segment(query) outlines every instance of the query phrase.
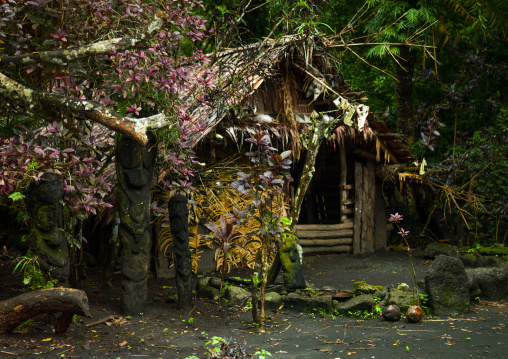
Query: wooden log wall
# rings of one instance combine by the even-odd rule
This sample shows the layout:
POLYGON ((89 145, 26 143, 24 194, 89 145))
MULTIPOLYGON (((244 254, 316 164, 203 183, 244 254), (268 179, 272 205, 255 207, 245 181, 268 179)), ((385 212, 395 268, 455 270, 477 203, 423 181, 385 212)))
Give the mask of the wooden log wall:
POLYGON ((351 253, 353 248, 353 223, 344 223, 342 224, 321 225, 319 224, 302 224, 296 226, 296 235, 299 239, 298 243, 302 246, 303 252, 305 254, 330 253, 351 253))
POLYGON ((358 161, 355 165, 355 206, 354 231, 353 254, 368 253, 374 252, 374 215, 375 193, 375 184, 374 163, 370 161, 365 165, 358 161))

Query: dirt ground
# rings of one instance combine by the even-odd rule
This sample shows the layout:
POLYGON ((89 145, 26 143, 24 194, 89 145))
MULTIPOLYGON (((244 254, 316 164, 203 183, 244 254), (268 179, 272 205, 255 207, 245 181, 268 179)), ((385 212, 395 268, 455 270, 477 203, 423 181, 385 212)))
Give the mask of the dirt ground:
MULTIPOLYGON (((282 310, 271 312, 266 333, 258 334, 251 324, 251 312, 247 309, 204 300, 195 300, 191 308, 179 311, 175 304, 168 301, 176 291, 174 280, 149 280, 149 302, 145 312, 131 318, 123 317, 120 311, 120 287, 118 274, 110 286, 101 290, 97 286, 98 269, 91 268, 84 286, 94 318, 84 318, 71 326, 65 335, 56 335, 43 316, 31 327, 5 335, 0 335, 0 358, 185 358, 191 355, 203 357, 205 343, 214 336, 240 342, 251 355, 261 348, 271 353, 274 358, 459 358, 505 358, 508 342, 508 302, 481 302, 472 305, 470 313, 451 317, 426 317, 421 324, 410 324, 403 320, 397 323, 385 322, 379 318, 366 320, 343 317, 321 317, 307 313, 298 313, 282 310), (113 315, 114 320, 94 325, 86 325, 113 315)), ((354 281, 363 280, 375 285, 395 285, 409 281, 407 253, 385 252, 360 258, 342 255, 323 255, 304 258, 304 272, 306 279, 317 287, 330 286, 343 290, 352 289, 354 281)), ((21 277, 12 277, 12 262, 0 260, 0 300, 23 293, 21 277)), ((422 279, 430 264, 416 256, 415 267, 418 278, 422 279)), ((247 275, 245 271, 231 275, 247 275)))

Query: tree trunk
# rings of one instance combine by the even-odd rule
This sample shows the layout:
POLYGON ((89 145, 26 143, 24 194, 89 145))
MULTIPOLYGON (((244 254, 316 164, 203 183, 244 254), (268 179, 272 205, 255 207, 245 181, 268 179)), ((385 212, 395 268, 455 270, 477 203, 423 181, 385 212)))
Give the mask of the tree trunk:
POLYGON ((397 81, 396 89, 398 113, 398 128, 411 139, 413 136, 413 112, 412 108, 413 102, 413 80, 416 57, 416 53, 408 46, 400 46, 400 57, 396 65, 397 81))
MULTIPOLYGON (((291 234, 295 232, 304 198, 312 179, 315 171, 315 163, 320 146, 325 137, 341 122, 350 121, 356 110, 346 99, 341 98, 341 101, 336 104, 338 109, 343 111, 343 116, 338 116, 334 120, 327 122, 323 121, 323 116, 315 112, 311 115, 311 119, 314 123, 314 131, 309 135, 309 139, 305 162, 294 200, 292 204, 290 216, 289 218, 291 222, 290 229, 291 234)), ((293 237, 288 236, 285 243, 286 251, 279 250, 277 256, 280 256, 280 261, 275 262, 276 266, 281 265, 284 273, 284 278, 285 286, 292 289, 306 288, 305 280, 301 268, 301 263, 299 259, 299 247, 296 241, 293 237)), ((278 268, 272 268, 269 272, 268 282, 274 281, 278 273, 278 268)))
POLYGON ((57 320, 55 331, 60 334, 66 332, 74 314, 85 316, 90 318, 91 316, 86 293, 82 290, 66 288, 53 288, 51 289, 44 289, 25 293, 10 299, 0 302, 0 333, 5 333, 13 330, 18 326, 27 320, 42 314, 49 313, 62 312, 62 314, 57 320))

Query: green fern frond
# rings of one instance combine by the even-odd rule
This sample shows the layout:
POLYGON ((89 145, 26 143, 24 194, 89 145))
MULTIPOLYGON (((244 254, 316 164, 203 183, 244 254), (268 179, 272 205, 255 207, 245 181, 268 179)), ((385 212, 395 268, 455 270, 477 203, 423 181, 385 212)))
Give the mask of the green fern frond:
POLYGON ((420 11, 416 9, 412 8, 413 9, 409 9, 405 14, 405 19, 412 25, 416 23, 419 19, 420 15, 419 13, 420 11))
POLYGON ((461 16, 465 17, 466 21, 473 21, 473 27, 480 28, 485 32, 491 35, 498 34, 506 41, 508 40, 508 15, 497 6, 495 0, 485 0, 481 2, 473 0, 448 0, 448 3, 454 12, 461 16))

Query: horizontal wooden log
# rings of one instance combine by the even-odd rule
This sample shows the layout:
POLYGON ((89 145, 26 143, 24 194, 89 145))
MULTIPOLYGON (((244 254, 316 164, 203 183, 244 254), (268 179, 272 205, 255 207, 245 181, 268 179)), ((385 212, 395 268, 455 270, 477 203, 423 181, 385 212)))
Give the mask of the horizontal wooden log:
POLYGON ((352 252, 352 245, 337 245, 339 246, 324 247, 326 246, 320 247, 302 247, 304 255, 314 254, 321 253, 348 253, 352 252))
POLYGON ((342 223, 338 224, 300 224, 296 225, 296 231, 303 230, 334 230, 349 229, 353 228, 353 225, 349 223, 342 223))
POLYGON ((347 185, 339 186, 340 189, 345 190, 352 190, 354 189, 354 185, 350 184, 347 185))
POLYGON ((356 149, 352 151, 352 153, 361 157, 371 160, 376 161, 376 155, 372 153, 358 149, 356 149))
POLYGON ((58 333, 65 333, 71 321, 73 314, 90 317, 91 315, 86 294, 84 291, 76 289, 75 288, 55 288, 38 290, 22 294, 18 296, 0 302, 0 333, 5 333, 13 330, 22 323, 41 314, 62 312, 62 314, 57 320, 55 331, 58 333))
POLYGON ((355 210, 354 208, 344 208, 342 213, 346 215, 354 214, 355 210))
POLYGON ((296 231, 296 235, 299 239, 330 238, 336 238, 353 237, 353 229, 343 229, 341 230, 334 230, 330 231, 318 230, 311 230, 299 231, 301 230, 296 231))
POLYGON ((351 237, 343 238, 318 239, 299 239, 298 243, 299 243, 303 248, 311 246, 332 246, 350 244, 352 245, 353 241, 352 236, 351 237))
POLYGON ((343 201, 343 205, 353 205, 355 203, 354 199, 347 199, 343 201))

